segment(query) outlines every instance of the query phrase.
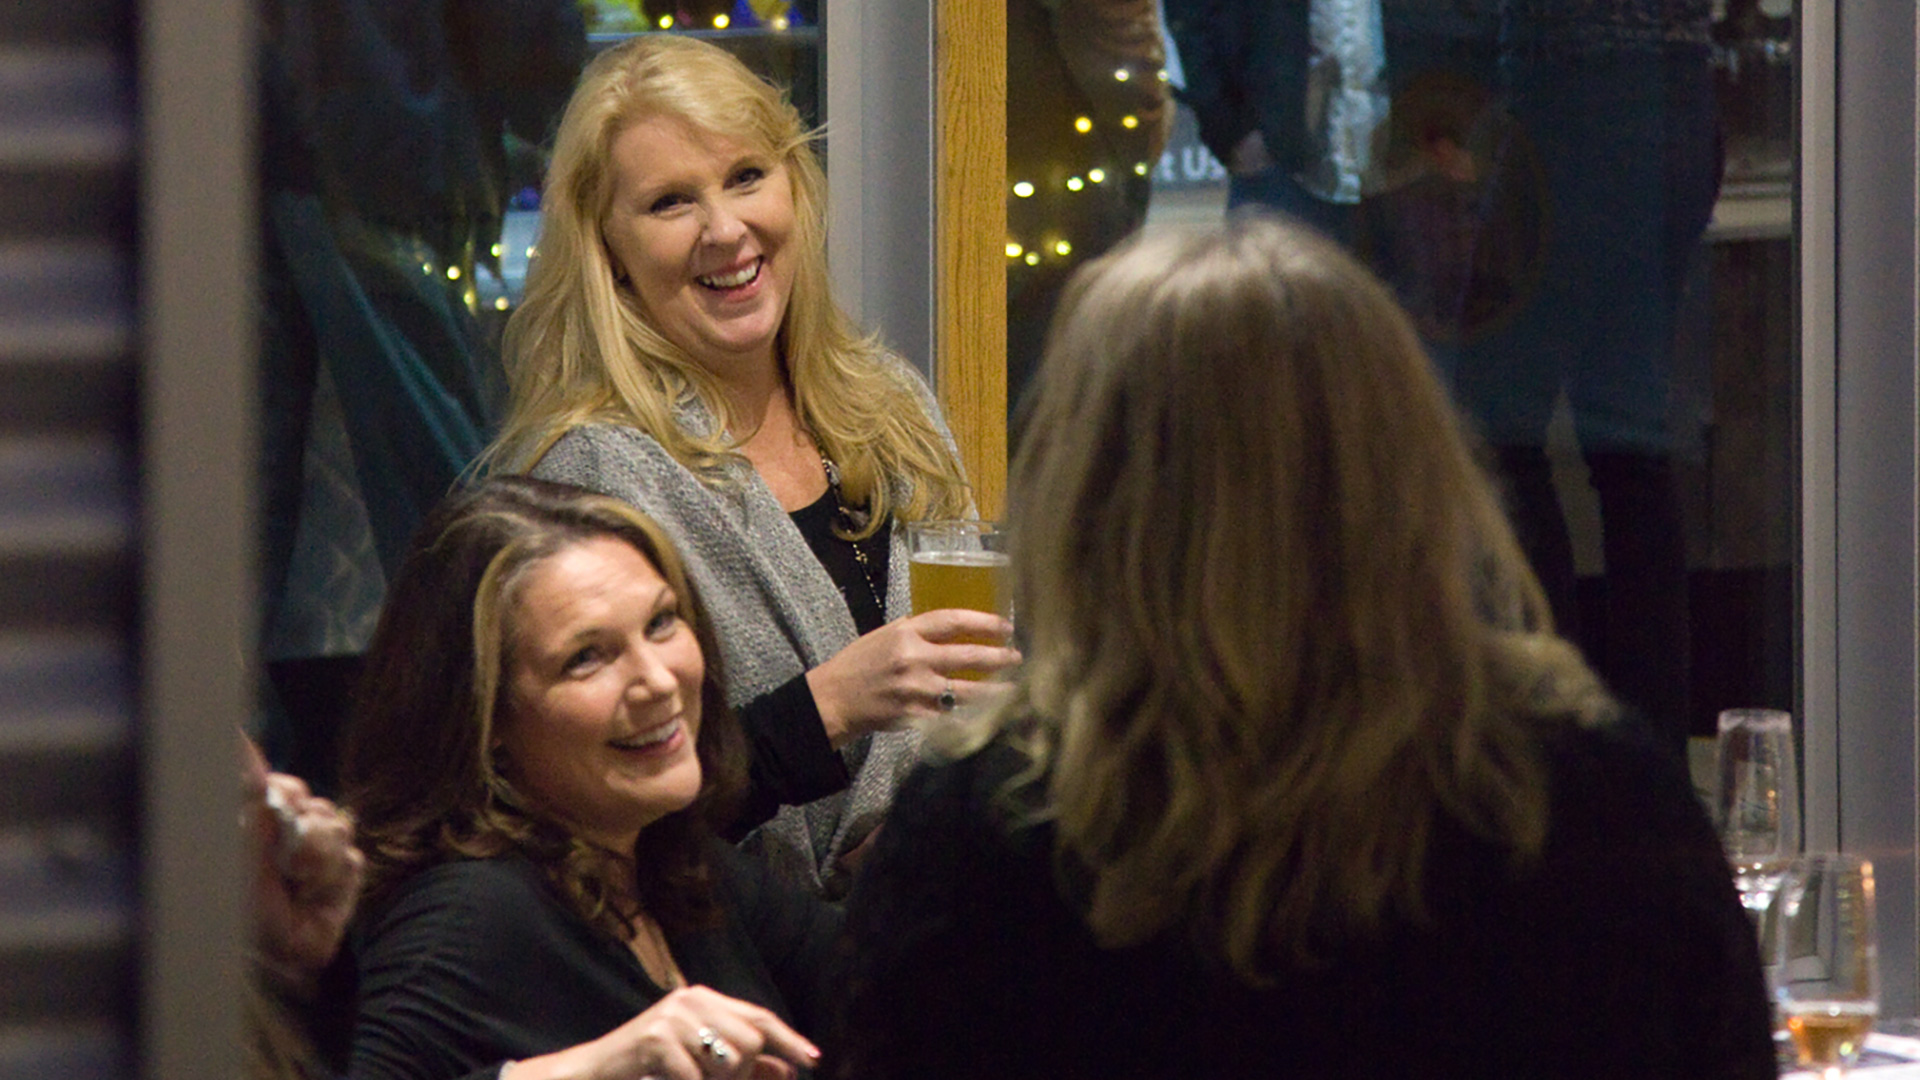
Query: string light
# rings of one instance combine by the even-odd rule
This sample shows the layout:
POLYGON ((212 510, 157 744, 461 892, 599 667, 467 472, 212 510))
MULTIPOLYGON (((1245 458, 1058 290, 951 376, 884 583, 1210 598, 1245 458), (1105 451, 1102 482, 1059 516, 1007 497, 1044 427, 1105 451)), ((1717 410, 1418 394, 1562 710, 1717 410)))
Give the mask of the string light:
POLYGON ((506 297, 498 297, 494 302, 494 308, 499 311, 505 311, 509 309, 510 303, 506 297))
POLYGON ((1093 122, 1088 116, 1079 116, 1074 122, 1075 129, 1082 134, 1090 133, 1093 127, 1093 122))
POLYGON ((1041 260, 1038 252, 1028 252, 1024 258, 1024 262, 1030 266, 1037 266, 1041 260))
POLYGON ((1013 192, 1017 197, 1024 198, 1032 197, 1036 189, 1032 183, 1025 181, 1015 182, 1012 188, 1013 192))
POLYGON ((1170 74, 1167 69, 1163 68, 1156 71, 1156 77, 1159 81, 1164 83, 1170 81, 1170 74))
POLYGON ((1147 176, 1149 169, 1148 164, 1144 162, 1135 163, 1133 170, 1137 176, 1147 176))
POLYGON ((1121 121, 1122 126, 1130 130, 1138 127, 1140 122, 1137 116, 1129 114, 1124 116, 1121 121))
POLYGON ((433 272, 433 267, 431 263, 422 263, 421 266, 422 273, 425 275, 431 275, 433 272))
POLYGON ((789 20, 785 15, 775 17, 772 21, 772 26, 774 30, 783 32, 788 30, 790 26, 789 20))
POLYGON ((671 29, 674 23, 673 15, 661 15, 658 20, 658 27, 663 30, 671 29))
POLYGON ((1125 82, 1130 79, 1130 71, 1125 68, 1120 68, 1115 70, 1114 77, 1116 81, 1125 82))
POLYGON ((1088 180, 1096 184, 1103 183, 1106 178, 1106 174, 1104 170, 1096 167, 1088 171, 1088 180))
POLYGON ((721 13, 714 17, 713 24, 716 29, 726 29, 730 24, 730 19, 727 14, 721 13))
POLYGON ((1071 254, 1072 250, 1072 246, 1066 239, 1056 240, 1053 246, 1055 253, 1060 256, 1064 257, 1071 254))
POLYGON ((1065 184, 1066 188, 1070 191, 1078 192, 1083 189, 1084 185, 1083 179, 1077 175, 1069 177, 1065 184))
POLYGON ((448 280, 453 281, 459 280, 461 276, 461 269, 457 266, 448 266, 445 272, 448 280))
POLYGON ((499 243, 493 243, 489 250, 492 257, 496 259, 501 257, 503 249, 499 243))
POLYGON ((1010 241, 1005 246, 1006 255, 1010 258, 1018 258, 1025 254, 1024 249, 1018 242, 1010 241))

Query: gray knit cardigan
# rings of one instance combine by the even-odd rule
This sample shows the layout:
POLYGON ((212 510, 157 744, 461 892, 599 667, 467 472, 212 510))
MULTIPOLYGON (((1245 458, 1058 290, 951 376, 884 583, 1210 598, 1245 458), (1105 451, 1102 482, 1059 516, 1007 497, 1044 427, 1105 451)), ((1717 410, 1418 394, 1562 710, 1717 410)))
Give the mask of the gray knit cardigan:
MULTIPOLYGON (((578 427, 566 433, 531 470, 536 477, 579 485, 626 500, 656 520, 673 540, 700 595, 721 652, 730 703, 737 706, 769 692, 830 658, 858 636, 846 603, 789 516, 751 466, 736 462, 724 486, 705 483, 649 436, 631 427, 607 424, 578 427)), ((849 742, 841 751, 852 780, 846 790, 799 807, 788 806, 746 838, 741 846, 761 857, 779 876, 825 896, 842 895, 848 882, 837 861, 879 823, 899 782, 919 757, 917 732, 881 732, 849 742)), ((890 621, 910 612, 903 531, 896 527, 891 534, 886 616, 890 621)), ((676 419, 690 431, 711 431, 715 421, 702 403, 689 396, 676 409, 676 419)), ((931 394, 923 397, 936 428, 951 446, 952 437, 931 394)))

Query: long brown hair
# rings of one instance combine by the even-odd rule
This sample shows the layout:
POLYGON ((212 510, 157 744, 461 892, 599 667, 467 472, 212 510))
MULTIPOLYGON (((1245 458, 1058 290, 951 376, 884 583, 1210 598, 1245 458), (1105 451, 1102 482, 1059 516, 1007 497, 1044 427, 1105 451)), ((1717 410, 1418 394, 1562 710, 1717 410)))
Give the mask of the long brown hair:
POLYGON ((713 916, 705 843, 744 785, 744 739, 724 697, 712 634, 680 559, 657 525, 622 500, 527 477, 500 477, 451 496, 428 517, 391 585, 371 646, 345 744, 342 800, 357 816, 359 844, 368 856, 366 906, 378 909, 405 877, 442 860, 519 854, 540 865, 579 914, 624 938, 630 935, 634 889, 621 887, 621 874, 636 882, 638 906, 669 928, 704 923, 713 916), (566 547, 603 535, 624 540, 651 562, 671 587, 707 659, 696 748, 705 781, 696 803, 647 827, 632 853, 609 853, 577 838, 560 822, 543 813, 496 767, 492 748, 516 589, 532 567, 566 547))
POLYGON ((1089 927, 1107 944, 1135 944, 1180 921, 1250 981, 1396 916, 1421 917, 1422 873, 1436 821, 1444 815, 1526 857, 1544 843, 1547 803, 1539 717, 1602 721, 1613 708, 1575 649, 1553 635, 1545 602, 1414 329, 1385 289, 1349 255, 1301 228, 1266 219, 1241 219, 1209 229, 1151 234, 1084 268, 1062 304, 1038 381, 1032 421, 1010 478, 1014 581, 1027 658, 1011 701, 981 724, 945 737, 959 751, 1004 730, 1031 754, 1062 856, 1091 887, 1085 899, 1089 927))
POLYGON ((723 483, 737 441, 751 434, 733 423, 726 394, 703 366, 653 328, 631 294, 618 286, 602 230, 615 191, 610 149, 620 133, 643 118, 665 115, 743 142, 780 161, 793 187, 795 277, 777 344, 801 422, 840 467, 844 493, 872 509, 868 533, 889 513, 901 518, 963 516, 970 503, 959 461, 930 419, 924 386, 873 337, 862 334, 832 300, 825 254, 825 178, 798 113, 778 91, 717 45, 671 35, 650 33, 608 50, 589 63, 559 126, 543 196, 538 254, 530 264, 526 294, 507 325, 504 348, 511 391, 509 415, 499 439, 483 459, 492 468, 529 469, 568 429, 593 422, 631 425, 651 436, 677 460, 713 483, 723 483), (713 431, 686 430, 675 411, 688 394, 700 399, 720 424, 713 431))

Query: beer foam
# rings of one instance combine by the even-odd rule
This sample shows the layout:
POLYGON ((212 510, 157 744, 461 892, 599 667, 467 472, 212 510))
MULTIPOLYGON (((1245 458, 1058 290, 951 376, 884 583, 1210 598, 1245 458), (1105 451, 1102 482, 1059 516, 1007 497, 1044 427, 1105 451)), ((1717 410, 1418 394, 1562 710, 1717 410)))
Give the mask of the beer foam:
POLYGON ((913 553, 910 557, 911 562, 929 565, 970 567, 1004 567, 1009 565, 1009 556, 1004 553, 979 550, 913 553))

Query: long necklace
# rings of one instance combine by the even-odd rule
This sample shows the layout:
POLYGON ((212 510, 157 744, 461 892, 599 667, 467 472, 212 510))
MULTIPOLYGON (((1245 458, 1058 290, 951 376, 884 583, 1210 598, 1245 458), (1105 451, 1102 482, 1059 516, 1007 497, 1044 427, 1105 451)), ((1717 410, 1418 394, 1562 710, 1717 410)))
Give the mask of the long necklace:
POLYGON ((842 496, 840 471, 834 461, 821 449, 820 454, 834 506, 836 522, 845 534, 861 573, 882 620, 886 618, 886 604, 875 582, 872 563, 860 540, 851 539, 852 534, 866 524, 864 511, 857 512, 847 506, 842 496))

